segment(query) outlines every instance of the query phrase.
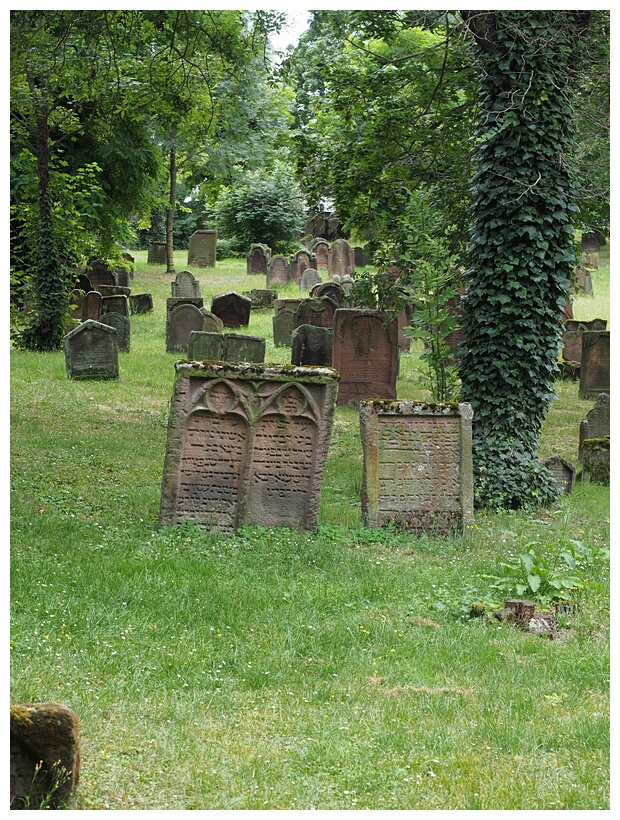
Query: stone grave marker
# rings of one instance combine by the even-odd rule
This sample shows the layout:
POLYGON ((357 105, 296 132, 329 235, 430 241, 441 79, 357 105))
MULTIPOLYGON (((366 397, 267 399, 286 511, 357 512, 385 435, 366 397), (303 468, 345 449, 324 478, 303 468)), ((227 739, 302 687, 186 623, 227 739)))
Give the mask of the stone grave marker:
POLYGON ((597 395, 602 392, 610 393, 610 331, 582 331, 582 351, 580 369, 580 378, 579 395, 583 398, 597 395))
POLYGON ((576 287, 582 290, 583 295, 593 295, 593 286, 590 271, 585 268, 581 267, 576 269, 575 274, 575 279, 576 287))
POLYGON ((189 238, 188 247, 188 266, 192 264, 201 267, 215 267, 216 263, 216 254, 217 232, 211 229, 196 230, 189 238))
POLYGON ((293 281, 299 284, 300 282, 301 276, 305 270, 312 269, 316 269, 316 256, 305 250, 298 250, 295 254, 290 256, 290 281, 293 281))
POLYGON ((355 269, 354 254, 351 246, 346 239, 337 239, 329 246, 328 259, 328 266, 329 274, 332 279, 334 275, 342 276, 347 274, 351 275, 355 269))
POLYGON ((211 312, 217 316, 222 320, 224 327, 234 328, 248 325, 250 320, 251 307, 252 301, 238 293, 232 291, 226 293, 217 295, 212 298, 211 307, 211 312))
POLYGON ((345 294, 345 298, 350 298, 351 294, 353 288, 354 282, 353 278, 349 275, 346 275, 342 277, 340 284, 345 294))
POLYGON ((242 295, 252 300, 252 310, 272 307, 278 296, 277 292, 271 289, 253 289, 242 294, 242 295))
POLYGON ((76 305, 70 309, 70 316, 81 321, 83 317, 85 293, 83 290, 77 289, 73 289, 70 296, 70 304, 76 305))
POLYGON ((146 293, 142 294, 129 295, 130 310, 131 314, 147 314, 153 310, 153 299, 151 293, 146 293))
POLYGON ((80 273, 76 271, 75 273, 74 288, 78 290, 82 290, 87 293, 93 290, 92 284, 88 276, 84 273, 80 273))
POLYGON ((127 268, 123 267, 118 267, 114 269, 116 281, 118 286, 129 288, 130 286, 130 279, 133 278, 133 272, 127 268))
MULTIPOLYGON (((191 304, 200 309, 202 309, 204 304, 203 297, 197 297, 191 298, 187 297, 168 297, 166 300, 166 328, 168 328, 171 312, 173 308, 181 304, 191 304)), ((166 329, 166 334, 169 332, 166 329)))
POLYGON ((407 304, 398 314, 398 346, 401 351, 409 351, 411 344, 411 338, 405 334, 405 328, 410 327, 412 312, 412 304, 407 304))
POLYGON ((412 401, 373 401, 360 402, 360 425, 363 453, 363 470, 361 496, 363 524, 370 527, 394 525, 420 535, 425 532, 446 535, 473 523, 472 410, 470 404, 428 403, 412 401))
POLYGON ((176 362, 162 484, 159 525, 164 527, 190 521, 199 526, 230 534, 245 524, 313 530, 317 529, 320 494, 331 431, 337 388, 337 375, 329 368, 296 368, 289 366, 203 362, 176 362))
POLYGON ((568 362, 580 364, 581 360, 582 344, 582 334, 584 330, 595 331, 605 331, 607 324, 606 320, 598 319, 584 321, 574 320, 566 320, 563 324, 563 343, 562 358, 568 362))
POLYGON ((313 294, 316 299, 324 296, 330 297, 339 307, 342 306, 346 298, 344 290, 339 282, 334 279, 330 282, 322 283, 313 294))
POLYGON ((583 251, 583 263, 584 267, 588 270, 598 270, 599 264, 599 255, 598 251, 583 251))
POLYGON ((87 275, 91 283, 93 290, 98 290, 101 285, 113 286, 117 284, 113 271, 101 262, 95 261, 91 264, 91 269, 86 272, 87 275))
POLYGON ((360 309, 338 309, 335 314, 332 367, 340 373, 338 405, 351 406, 364 399, 396 399, 396 381, 398 369, 398 323, 394 314, 360 309))
POLYGON ((551 456, 542 462, 558 485, 562 494, 571 494, 574 488, 576 473, 575 467, 572 464, 556 454, 551 456))
POLYGON ((354 258, 354 263, 356 268, 364 267, 370 264, 369 260, 364 249, 358 245, 353 248, 354 258))
POLYGON ((148 248, 147 257, 147 264, 167 264, 167 257, 166 242, 155 241, 151 241, 148 248))
POLYGON ((191 360, 201 361, 205 360, 220 361, 225 361, 224 346, 224 334, 220 332, 209 332, 192 330, 189 335, 188 344, 188 358, 191 360))
POLYGON ((267 245, 257 243, 251 245, 247 258, 247 275, 258 274, 266 274, 271 254, 271 249, 267 245))
POLYGON ((302 300, 297 309, 295 316, 295 325, 298 327, 303 324, 310 324, 322 327, 333 327, 335 311, 337 310, 337 303, 327 295, 322 297, 310 297, 302 300))
POLYGON ((118 285, 99 285, 99 291, 103 297, 119 295, 124 295, 129 297, 131 293, 131 288, 118 285))
POLYGON ((126 295, 115 295, 113 296, 102 296, 101 303, 101 315, 114 312, 129 317, 130 313, 129 300, 126 295))
POLYGON ((316 285, 320 285, 322 281, 320 276, 314 268, 307 268, 302 274, 299 281, 300 290, 304 291, 309 293, 312 288, 316 285))
POLYGON ((264 363, 266 347, 266 341, 264 337, 256 336, 252 336, 240 333, 226 333, 224 336, 224 351, 225 361, 230 362, 241 362, 264 363))
POLYGON ((171 284, 172 297, 200 297, 200 285, 193 275, 190 271, 185 270, 179 272, 174 280, 171 284))
POLYGON ((311 250, 316 257, 316 261, 317 269, 329 269, 329 243, 325 238, 317 237, 311 245, 311 250))
POLYGON ((290 281, 290 268, 286 258, 282 255, 277 254, 271 257, 267 268, 266 279, 266 284, 268 288, 274 285, 280 285, 284 286, 288 285, 290 281))
POLYGON ((118 336, 118 351, 123 352, 130 353, 130 319, 126 316, 113 312, 109 312, 102 315, 100 319, 101 323, 107 325, 116 329, 118 336))
POLYGON ((209 311, 205 308, 199 308, 203 316, 203 331, 208 332, 221 333, 224 326, 222 320, 217 316, 209 311))
POLYGON ((602 392, 598 394, 595 405, 586 415, 580 424, 579 435, 579 458, 581 461, 582 448, 584 441, 591 439, 602 439, 610 436, 610 395, 602 392))
POLYGON ((173 306, 170 311, 166 329, 166 351, 188 353, 189 335, 192 330, 199 331, 203 331, 204 317, 199 308, 193 304, 181 302, 173 306))
POLYGON ((587 439, 582 443, 581 452, 582 470, 579 476, 580 480, 585 483, 596 483, 606 485, 610 485, 610 438, 587 439))
POLYGON ((83 321, 80 325, 65 336, 63 340, 67 375, 71 379, 115 379, 119 377, 118 356, 118 335, 116 329, 91 319, 83 321))
POLYGON ((100 293, 96 291, 90 291, 84 296, 82 320, 91 320, 98 321, 101 315, 102 307, 102 298, 100 293))
POLYGON ((277 314, 280 310, 287 309, 293 310, 295 312, 304 299, 302 298, 279 298, 274 301, 274 314, 277 314))
POLYGON ((291 364, 298 366, 309 366, 330 367, 332 362, 333 334, 333 329, 304 324, 294 329, 291 335, 291 364))
POLYGON ((272 318, 273 330, 273 334, 274 346, 279 347, 291 347, 291 337, 294 327, 295 315, 294 311, 287 309, 282 309, 272 318))

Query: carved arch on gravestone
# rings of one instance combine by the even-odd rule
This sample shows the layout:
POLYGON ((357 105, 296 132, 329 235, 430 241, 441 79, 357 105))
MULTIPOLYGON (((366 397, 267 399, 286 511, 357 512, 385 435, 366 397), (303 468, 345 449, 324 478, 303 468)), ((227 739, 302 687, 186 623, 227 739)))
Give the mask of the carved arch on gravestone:
POLYGON ((188 415, 198 411, 204 411, 217 414, 234 414, 242 416, 247 423, 253 415, 247 395, 236 384, 224 379, 215 379, 203 385, 191 395, 188 415))
POLYGON ((318 424, 320 416, 316 402, 310 393, 304 385, 287 382, 278 387, 275 391, 271 390, 265 395, 261 394, 259 386, 258 395, 260 401, 258 419, 268 414, 276 414, 288 417, 304 417, 318 424))

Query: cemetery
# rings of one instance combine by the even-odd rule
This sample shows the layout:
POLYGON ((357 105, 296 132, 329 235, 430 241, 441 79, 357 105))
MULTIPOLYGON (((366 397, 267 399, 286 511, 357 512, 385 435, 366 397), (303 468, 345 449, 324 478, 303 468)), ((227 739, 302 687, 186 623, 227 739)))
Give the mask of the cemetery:
MULTIPOLYGON (((346 118, 338 108, 343 90, 335 84, 317 142, 312 96, 296 98, 303 151, 281 133, 285 107, 331 67, 318 65, 314 29, 279 76, 287 94, 273 92, 238 56, 218 51, 224 83, 205 98, 221 107, 210 151, 201 155, 202 123, 194 101, 181 96, 188 118, 182 127, 166 112, 167 137, 140 141, 141 124, 111 147, 124 158, 106 190, 125 184, 108 215, 95 143, 50 170, 55 192, 51 224, 43 190, 33 203, 12 202, 10 349, 10 796, 12 809, 137 810, 609 810, 610 714, 611 240, 597 213, 578 225, 575 247, 562 247, 559 198, 548 213, 544 243, 526 208, 545 196, 526 162, 514 170, 518 195, 501 190, 506 178, 481 175, 468 203, 473 252, 467 268, 455 227, 464 192, 456 168, 475 125, 465 106, 455 122, 440 83, 429 101, 398 73, 420 71, 420 56, 402 66, 400 56, 415 40, 430 75, 455 84, 455 57, 440 48, 443 19, 342 11, 342 23, 325 10, 322 49, 338 46, 351 76, 346 118), (446 167, 428 172, 429 190, 413 189, 420 156, 436 152, 417 135, 395 185, 393 144, 413 139, 389 113, 401 93, 425 120, 437 107, 451 141, 441 145, 446 167), (371 117, 357 107, 358 69, 366 75, 379 42, 384 89, 365 88, 378 106, 371 117), (146 167, 158 168, 159 197, 131 198, 146 167), (391 123, 374 149, 369 136, 378 114, 391 123), (330 136, 340 168, 320 165, 330 136), (106 218, 97 226, 84 191, 90 190, 106 218), (370 126, 347 144, 349 121, 370 126), (351 37, 351 54, 338 40, 341 23, 351 37), (296 157, 299 177, 282 169, 296 157)), ((187 11, 187 29, 172 12, 130 12, 144 27, 142 53, 171 34, 193 50, 189 64, 173 49, 167 59, 196 84, 199 61, 224 41, 250 50, 237 15, 258 19, 257 42, 274 23, 270 12, 187 11)), ((43 55, 66 23, 66 41, 80 43, 82 13, 111 55, 116 12, 57 12, 56 28, 26 26, 30 12, 12 12, 12 30, 43 55)), ((457 13, 479 56, 486 50, 472 12, 457 13)), ((489 89, 459 66, 456 72, 471 98, 489 89)), ((12 158, 12 174, 26 189, 24 158, 12 158)), ((477 12, 515 21, 528 32, 521 12, 477 12)), ((472 162, 494 162, 481 140, 472 162)), ((125 54, 139 83, 144 69, 125 54)))

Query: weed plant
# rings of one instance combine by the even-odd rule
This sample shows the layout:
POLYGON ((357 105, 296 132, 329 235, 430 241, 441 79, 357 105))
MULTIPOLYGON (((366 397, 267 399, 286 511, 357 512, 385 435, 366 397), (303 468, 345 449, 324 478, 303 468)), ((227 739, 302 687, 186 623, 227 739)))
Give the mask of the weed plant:
MULTIPOLYGON (((360 517, 361 449, 357 412, 337 408, 316 533, 246 527, 231 538, 205 532, 191 525, 157 529, 168 410, 177 355, 165 353, 165 302, 172 277, 139 253, 132 292, 152 292, 155 311, 131 319, 131 353, 120 355, 120 379, 110 382, 67 380, 63 353, 11 352, 11 702, 61 701, 76 711, 81 721, 82 766, 76 809, 458 809, 609 809, 609 488, 578 483, 573 494, 536 513, 479 511, 464 533, 444 538, 362 528, 360 517), (547 578, 521 592, 549 610, 555 594, 573 604, 559 620, 556 639, 535 635, 490 617, 469 618, 472 604, 483 602, 487 614, 520 591, 528 570, 520 556, 532 553, 547 578), (551 569, 572 546, 576 583, 553 587, 551 569)), ((577 465, 578 424, 594 401, 579 399, 576 382, 558 382, 556 400, 544 425, 540 455, 558 454, 577 465)), ((215 293, 263 286, 264 278, 245 274, 245 260, 226 260, 213 269, 196 269, 206 307, 215 293)), ((576 299, 575 318, 609 318, 608 269, 602 266, 594 278, 595 296, 576 299)), ((401 356, 398 398, 428 398, 420 385, 419 349, 401 356)), ((253 311, 247 333, 266 336, 268 361, 289 362, 290 350, 272 346, 271 310, 253 311)), ((281 295, 300 295, 291 285, 281 295)))

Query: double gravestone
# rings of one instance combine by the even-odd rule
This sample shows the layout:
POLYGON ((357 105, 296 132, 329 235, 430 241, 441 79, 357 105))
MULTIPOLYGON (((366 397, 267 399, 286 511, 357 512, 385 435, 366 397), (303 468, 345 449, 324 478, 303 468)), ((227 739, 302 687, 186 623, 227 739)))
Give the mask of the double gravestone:
POLYGON ((582 349, 582 335, 584 331, 605 331, 607 324, 606 320, 597 318, 589 321, 567 320, 563 323, 563 343, 562 358, 567 362, 580 365, 582 349))
POLYGON ((320 494, 330 437, 337 389, 337 374, 326 368, 299 368, 243 364, 179 362, 175 366, 175 380, 169 420, 159 519, 160 527, 191 521, 200 526, 230 534, 244 524, 317 530, 320 494))
POLYGON ((360 405, 360 421, 363 452, 363 474, 361 494, 362 520, 366 526, 375 527, 392 525, 420 534, 425 532, 444 535, 459 530, 473 521, 472 410, 469 404, 424 403, 412 401, 362 401, 360 405))
POLYGON ((67 376, 71 379, 115 379, 119 377, 118 354, 118 334, 115 328, 93 320, 86 320, 63 338, 67 376))
POLYGON ((217 231, 210 229, 196 230, 189 238, 188 245, 188 265, 194 265, 202 267, 215 267, 216 263, 216 255, 217 231))
POLYGON ((305 250, 298 250, 295 254, 290 256, 290 280, 300 284, 301 277, 304 272, 309 269, 314 269, 316 272, 316 256, 305 250))
POLYGON ((211 304, 211 312, 222 320, 224 327, 235 328, 248 325, 250 320, 250 316, 252 304, 252 300, 238 293, 233 291, 213 296, 211 304))
POLYGON ((596 396, 600 393, 610 393, 610 331, 582 331, 582 347, 580 369, 580 378, 579 395, 583 398, 596 396))

